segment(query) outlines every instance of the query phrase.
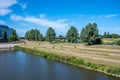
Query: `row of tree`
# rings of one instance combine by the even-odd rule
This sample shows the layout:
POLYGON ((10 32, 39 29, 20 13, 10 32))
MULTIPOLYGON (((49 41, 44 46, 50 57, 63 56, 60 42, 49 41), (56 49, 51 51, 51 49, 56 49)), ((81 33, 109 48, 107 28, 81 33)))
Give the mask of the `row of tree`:
MULTIPOLYGON (((89 44, 101 44, 102 40, 101 42, 101 37, 99 35, 99 31, 97 27, 97 24, 95 23, 91 24, 90 22, 89 24, 84 27, 86 28, 83 28, 81 32, 80 39, 79 38, 78 30, 73 26, 72 25, 68 31, 67 30, 66 38, 67 42, 74 43, 75 43, 79 40, 83 40, 81 41, 86 42, 89 44)), ((49 27, 46 33, 45 38, 43 36, 40 32, 39 30, 35 29, 31 29, 31 30, 26 32, 25 37, 26 39, 31 40, 42 40, 40 41, 45 40, 51 42, 55 40, 56 36, 55 30, 51 27, 49 27)))

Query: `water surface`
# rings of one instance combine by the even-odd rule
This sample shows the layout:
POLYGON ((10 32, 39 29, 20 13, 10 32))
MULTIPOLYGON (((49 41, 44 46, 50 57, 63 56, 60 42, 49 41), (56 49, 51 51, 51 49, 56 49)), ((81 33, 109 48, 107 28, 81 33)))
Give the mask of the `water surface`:
POLYGON ((44 58, 41 57, 33 54, 28 54, 24 52, 20 51, 0 51, 0 80, 120 80, 120 79, 113 77, 100 73, 89 70, 82 68, 77 67, 63 63, 62 63, 52 60, 44 58))

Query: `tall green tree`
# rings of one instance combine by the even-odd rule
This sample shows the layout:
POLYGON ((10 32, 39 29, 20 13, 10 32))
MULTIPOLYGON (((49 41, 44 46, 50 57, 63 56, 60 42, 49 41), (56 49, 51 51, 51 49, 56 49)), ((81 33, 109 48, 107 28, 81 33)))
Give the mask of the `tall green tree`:
POLYGON ((32 29, 28 31, 25 33, 25 38, 29 40, 33 40, 38 41, 39 40, 43 40, 43 36, 40 32, 40 31, 36 29, 32 29))
POLYGON ((7 32, 5 28, 3 34, 3 39, 6 40, 7 40, 7 32))
POLYGON ((25 38, 29 40, 30 40, 30 31, 27 31, 25 34, 25 38))
POLYGON ((42 34, 40 33, 38 37, 38 38, 40 41, 44 41, 44 38, 42 34))
POLYGON ((99 31, 97 27, 97 24, 95 23, 91 24, 90 22, 89 24, 85 26, 86 27, 82 29, 80 37, 81 40, 88 43, 89 44, 101 44, 102 40, 101 42, 101 37, 99 35, 99 31))
POLYGON ((12 30, 12 32, 9 38, 9 42, 14 41, 18 41, 19 39, 17 35, 16 30, 12 30))
POLYGON ((103 37, 106 38, 107 34, 105 31, 103 37))
POLYGON ((78 38, 78 30, 73 26, 71 26, 67 33, 66 37, 68 42, 72 43, 76 43, 78 38))
POLYGON ((46 33, 46 37, 45 35, 46 42, 47 41, 51 42, 55 40, 56 35, 55 30, 51 27, 49 27, 46 33))

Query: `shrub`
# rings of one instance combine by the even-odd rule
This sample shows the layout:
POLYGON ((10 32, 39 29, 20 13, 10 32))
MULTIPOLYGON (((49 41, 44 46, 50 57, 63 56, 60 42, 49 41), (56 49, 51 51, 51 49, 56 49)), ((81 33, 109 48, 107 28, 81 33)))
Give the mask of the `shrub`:
POLYGON ((112 72, 112 68, 107 68, 106 71, 107 73, 111 73, 112 72))
POLYGON ((112 68, 111 73, 115 74, 120 75, 120 68, 114 67, 116 68, 112 68))
POLYGON ((91 65, 91 62, 87 62, 86 65, 88 67, 92 66, 91 65))
POLYGON ((120 45, 120 40, 118 40, 113 43, 116 45, 120 45))

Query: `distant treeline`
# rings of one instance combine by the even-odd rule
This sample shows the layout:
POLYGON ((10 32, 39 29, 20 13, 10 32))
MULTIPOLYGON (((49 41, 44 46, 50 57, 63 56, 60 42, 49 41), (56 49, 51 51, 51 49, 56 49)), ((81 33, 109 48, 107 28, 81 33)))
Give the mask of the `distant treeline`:
POLYGON ((82 29, 80 34, 79 34, 77 29, 73 26, 71 26, 69 30, 67 32, 65 37, 61 35, 60 34, 57 38, 55 30, 51 27, 49 27, 47 31, 45 36, 44 37, 40 31, 36 29, 32 29, 26 32, 25 37, 25 38, 29 40, 33 40, 38 41, 38 40, 43 41, 55 42, 60 41, 74 43, 81 42, 85 42, 89 44, 89 45, 96 44, 101 44, 102 42, 102 38, 120 38, 120 35, 116 34, 109 34, 109 32, 105 32, 104 35, 100 35, 99 32, 98 28, 96 23, 90 23, 88 24, 83 28, 82 29))
POLYGON ((100 34, 99 36, 99 31, 96 23, 91 24, 90 22, 89 24, 84 27, 81 32, 79 36, 79 34, 77 29, 73 26, 71 26, 69 30, 68 29, 67 33, 65 37, 61 35, 58 37, 56 37, 56 33, 54 29, 51 27, 49 27, 46 33, 45 37, 44 38, 42 34, 39 30, 35 29, 32 29, 26 32, 25 37, 25 38, 29 40, 33 40, 37 41, 38 40, 42 41, 45 40, 50 42, 54 42, 58 40, 63 40, 71 43, 75 43, 81 41, 85 42, 91 45, 94 44, 101 44, 102 42, 100 34))
POLYGON ((109 32, 104 32, 104 35, 101 36, 104 38, 120 38, 120 35, 118 34, 109 34, 109 32))

